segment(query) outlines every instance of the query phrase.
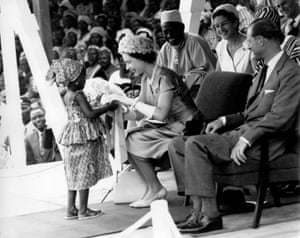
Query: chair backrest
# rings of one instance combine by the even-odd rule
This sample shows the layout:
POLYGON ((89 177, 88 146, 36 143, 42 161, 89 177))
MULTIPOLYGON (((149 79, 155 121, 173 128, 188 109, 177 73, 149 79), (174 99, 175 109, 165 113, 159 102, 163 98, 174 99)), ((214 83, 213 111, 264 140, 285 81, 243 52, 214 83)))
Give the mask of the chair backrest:
POLYGON ((210 72, 205 78, 201 86, 195 99, 195 102, 198 108, 204 116, 205 121, 210 121, 215 119, 220 116, 243 111, 245 107, 248 91, 252 83, 252 76, 248 74, 239 73, 231 72, 210 72))

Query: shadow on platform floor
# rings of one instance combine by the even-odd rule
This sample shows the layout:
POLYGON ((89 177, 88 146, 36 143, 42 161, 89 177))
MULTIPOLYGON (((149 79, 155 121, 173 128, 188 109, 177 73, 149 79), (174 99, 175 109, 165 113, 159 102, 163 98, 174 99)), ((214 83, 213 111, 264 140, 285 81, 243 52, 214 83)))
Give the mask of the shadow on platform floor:
MULTIPOLYGON (((77 220, 67 221, 63 219, 65 212, 63 209, 38 213, 27 215, 0 219, 1 227, 1 237, 10 238, 20 237, 25 238, 33 237, 44 238, 62 237, 65 238, 73 238, 92 237, 105 235, 119 232, 125 229, 136 221, 146 213, 150 209, 134 209, 127 206, 129 205, 116 205, 112 202, 105 202, 102 204, 95 204, 90 207, 95 208, 101 208, 105 213, 103 216, 88 220, 80 221, 77 220)), ((264 209, 261 222, 262 226, 265 225, 300 219, 300 203, 291 203, 293 204, 283 206, 279 208, 275 207, 264 209)), ((216 232, 208 233, 214 234, 250 228, 253 216, 252 212, 248 213, 228 215, 224 216, 224 229, 216 232)), ((169 209, 171 214, 175 220, 182 218, 190 211, 191 207, 183 207, 183 198, 177 196, 175 192, 171 191, 168 197, 169 209)), ((152 225, 149 221, 145 226, 152 225)))

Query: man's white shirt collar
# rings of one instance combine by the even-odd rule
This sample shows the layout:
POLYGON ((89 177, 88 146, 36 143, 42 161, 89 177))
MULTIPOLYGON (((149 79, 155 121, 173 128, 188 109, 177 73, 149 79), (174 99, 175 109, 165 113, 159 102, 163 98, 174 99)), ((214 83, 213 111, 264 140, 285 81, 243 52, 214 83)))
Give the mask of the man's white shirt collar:
POLYGON ((267 64, 268 68, 267 70, 265 84, 269 78, 270 75, 274 69, 279 60, 283 54, 283 51, 280 51, 280 52, 276 54, 276 55, 271 58, 267 64))

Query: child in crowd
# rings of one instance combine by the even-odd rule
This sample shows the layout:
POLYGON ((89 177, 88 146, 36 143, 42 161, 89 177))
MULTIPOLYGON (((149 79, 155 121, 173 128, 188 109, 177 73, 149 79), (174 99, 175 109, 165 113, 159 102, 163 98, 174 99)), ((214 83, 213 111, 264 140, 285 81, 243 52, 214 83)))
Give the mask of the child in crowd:
POLYGON ((96 109, 92 109, 85 96, 82 91, 85 84, 85 67, 78 61, 70 59, 61 59, 52 64, 46 78, 49 82, 55 82, 58 84, 63 84, 66 88, 66 92, 63 97, 64 102, 66 106, 68 117, 68 121, 58 138, 58 142, 63 146, 62 153, 64 161, 68 192, 67 211, 65 219, 69 220, 78 218, 80 220, 92 218, 102 214, 102 210, 91 210, 88 205, 89 188, 97 183, 98 180, 111 174, 111 170, 108 158, 108 151, 104 136, 105 132, 105 125, 99 116, 111 110, 115 110, 117 106, 114 102, 104 105, 100 108, 96 109), (79 190, 79 210, 75 207, 76 195, 79 190))

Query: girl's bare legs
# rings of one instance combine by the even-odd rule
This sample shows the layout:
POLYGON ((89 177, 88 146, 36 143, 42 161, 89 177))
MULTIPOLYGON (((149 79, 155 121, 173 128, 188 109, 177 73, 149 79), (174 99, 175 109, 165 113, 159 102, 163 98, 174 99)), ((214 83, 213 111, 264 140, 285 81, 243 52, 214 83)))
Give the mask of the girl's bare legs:
POLYGON ((79 214, 84 214, 87 210, 89 193, 89 189, 81 189, 83 190, 79 190, 79 214))
POLYGON ((79 190, 79 212, 78 216, 80 220, 89 219, 98 216, 102 214, 101 210, 92 210, 88 208, 88 201, 89 193, 89 189, 81 189, 83 190, 79 190))
POLYGON ((67 199, 67 211, 66 218, 70 217, 77 216, 78 210, 76 207, 76 197, 77 191, 75 190, 68 190, 67 199))

